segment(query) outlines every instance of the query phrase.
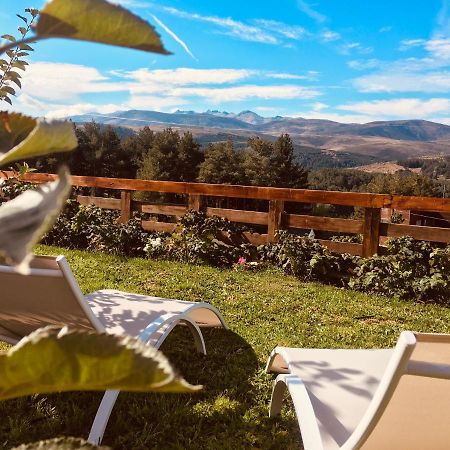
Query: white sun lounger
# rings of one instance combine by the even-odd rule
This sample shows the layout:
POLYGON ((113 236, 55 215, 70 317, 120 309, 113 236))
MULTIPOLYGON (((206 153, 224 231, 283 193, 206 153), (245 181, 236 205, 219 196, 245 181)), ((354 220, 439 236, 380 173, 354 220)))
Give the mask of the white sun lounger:
MULTIPOLYGON (((14 345, 22 338, 38 328, 50 325, 66 325, 74 328, 92 330, 120 335, 127 334, 139 338, 155 347, 159 348, 172 329, 179 324, 186 324, 193 334, 197 351, 206 354, 204 339, 199 327, 227 327, 219 311, 210 304, 202 302, 191 302, 134 294, 113 290, 100 290, 84 296, 65 257, 61 256, 56 257, 36 256, 32 262, 30 275, 21 275, 8 266, 0 265, 0 339, 14 345)), ((119 391, 106 391, 93 423, 88 440, 96 445, 100 443, 119 391)))
POLYGON ((440 334, 423 334, 406 331, 401 334, 395 349, 388 350, 352 350, 308 349, 277 347, 272 351, 265 371, 279 373, 274 383, 270 408, 270 416, 279 415, 286 387, 291 395, 298 420, 305 450, 357 449, 378 450, 402 449, 409 450, 442 450, 450 448, 450 335, 440 334))

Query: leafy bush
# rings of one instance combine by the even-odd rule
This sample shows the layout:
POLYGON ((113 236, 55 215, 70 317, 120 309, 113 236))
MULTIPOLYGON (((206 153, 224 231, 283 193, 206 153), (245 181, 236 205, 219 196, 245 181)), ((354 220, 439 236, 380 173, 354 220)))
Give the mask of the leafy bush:
POLYGON ((356 258, 349 255, 332 253, 317 241, 308 237, 301 237, 292 235, 286 232, 281 232, 277 243, 267 245, 259 247, 263 260, 270 262, 280 267, 288 273, 306 280, 318 280, 326 282, 337 282, 342 285, 357 263, 355 263, 356 258))
POLYGON ((161 235, 151 236, 146 247, 148 256, 164 256, 187 262, 198 263, 202 262, 218 266, 230 266, 238 261, 241 256, 249 259, 256 254, 256 249, 250 245, 243 242, 239 236, 245 228, 222 218, 216 217, 209 217, 201 212, 190 211, 179 219, 177 228, 172 235, 161 235))
POLYGON ((94 206, 81 206, 75 199, 69 199, 62 213, 58 218, 54 226, 43 239, 43 243, 50 245, 56 245, 71 248, 82 248, 93 251, 101 251, 114 254, 123 254, 129 256, 145 256, 144 249, 148 239, 148 234, 142 230, 140 218, 137 214, 126 224, 118 223, 119 216, 118 211, 104 210, 94 206))
POLYGON ((396 295, 402 298, 414 298, 419 301, 430 302, 449 303, 450 295, 450 246, 443 248, 433 248, 428 242, 416 241, 410 237, 402 237, 388 241, 387 255, 374 257, 360 260, 354 272, 354 276, 349 282, 350 288, 366 292, 376 293, 388 296, 396 295))
MULTIPOLYGON (((230 267, 238 265, 240 269, 254 269, 270 264, 302 279, 334 284, 365 292, 417 300, 423 302, 449 303, 450 293, 450 246, 443 248, 433 248, 429 243, 415 240, 409 237, 388 240, 386 255, 363 259, 352 255, 333 253, 314 239, 292 235, 285 231, 280 233, 278 242, 255 247, 243 241, 241 234, 247 228, 218 217, 208 217, 204 213, 191 211, 179 219, 175 233, 148 233, 142 230, 139 215, 135 215, 126 225, 118 223, 119 213, 115 211, 103 210, 94 206, 81 206, 73 199, 68 201, 56 223, 43 240, 45 244, 134 256, 143 256, 230 267), (239 260, 246 263, 239 266, 239 260)), ((348 242, 358 242, 358 236, 340 236, 333 239, 348 242)))

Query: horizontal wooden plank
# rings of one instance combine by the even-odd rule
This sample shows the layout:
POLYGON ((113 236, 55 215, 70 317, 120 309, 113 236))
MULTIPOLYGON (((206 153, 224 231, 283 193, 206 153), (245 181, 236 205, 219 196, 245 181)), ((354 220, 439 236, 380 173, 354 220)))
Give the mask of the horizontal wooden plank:
POLYGON ((297 228, 319 230, 352 233, 362 233, 363 220, 359 220, 335 218, 319 216, 299 215, 287 214, 285 221, 287 228, 297 228))
POLYGON ((268 240, 268 236, 267 234, 263 234, 247 232, 243 232, 242 234, 245 240, 249 243, 256 246, 267 244, 268 240))
POLYGON ((267 225, 268 219, 268 213, 264 212, 251 211, 245 210, 226 209, 220 208, 213 208, 209 207, 205 209, 208 216, 218 216, 229 220, 235 222, 254 224, 267 225))
POLYGON ((100 208, 107 209, 114 209, 121 210, 121 200, 119 199, 99 197, 88 196, 84 196, 78 195, 76 200, 82 205, 94 205, 100 208))
POLYGON ((175 231, 177 224, 174 223, 160 222, 149 220, 151 221, 141 221, 141 225, 144 230, 148 231, 167 232, 171 233, 175 231))
MULTIPOLYGON (((247 198, 267 200, 280 200, 305 203, 331 204, 375 208, 388 207, 386 208, 426 210, 441 212, 450 212, 450 199, 427 197, 407 197, 384 194, 363 193, 298 189, 232 185, 221 185, 201 183, 191 183, 115 178, 80 176, 72 176, 71 181, 74 186, 137 191, 162 192, 238 198, 247 198)), ((50 174, 31 173, 24 176, 24 180, 37 183, 49 181, 56 179, 58 175, 50 174)))
POLYGON ((409 225, 400 224, 382 223, 380 226, 380 234, 383 236, 395 237, 410 236, 418 240, 422 240, 434 242, 441 242, 446 243, 450 242, 450 228, 430 227, 425 226, 409 225))
POLYGON ((343 242, 337 242, 329 240, 319 240, 320 244, 326 247, 331 251, 337 253, 346 253, 357 256, 362 256, 362 252, 363 248, 362 244, 343 242))
POLYGON ((187 213, 189 209, 185 206, 179 205, 155 204, 147 204, 141 203, 139 210, 144 213, 157 214, 169 215, 174 216, 181 216, 187 213))

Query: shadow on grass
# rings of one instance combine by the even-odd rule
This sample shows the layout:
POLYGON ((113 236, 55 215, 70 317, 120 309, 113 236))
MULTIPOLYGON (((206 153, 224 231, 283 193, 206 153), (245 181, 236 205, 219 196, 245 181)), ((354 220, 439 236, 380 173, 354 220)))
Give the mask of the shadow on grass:
MULTIPOLYGON (((204 356, 196 352, 192 337, 187 327, 177 327, 166 340, 161 349, 178 371, 191 383, 203 385, 203 390, 197 394, 143 394, 121 393, 109 421, 103 443, 116 450, 163 449, 185 449, 298 448, 298 431, 295 418, 290 417, 275 421, 268 418, 268 407, 272 378, 264 373, 251 346, 237 334, 221 329, 203 329, 208 354, 204 356)), ((48 396, 40 395, 0 403, 0 447, 8 449, 22 442, 28 442, 64 435, 86 438, 103 394, 96 393, 68 393, 48 396)))

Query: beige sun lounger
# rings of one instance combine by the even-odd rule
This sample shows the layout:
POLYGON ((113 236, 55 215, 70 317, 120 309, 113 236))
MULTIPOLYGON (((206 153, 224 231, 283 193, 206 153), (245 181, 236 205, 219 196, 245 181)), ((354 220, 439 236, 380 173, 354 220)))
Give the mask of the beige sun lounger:
MULTIPOLYGON (((106 332, 119 335, 126 334, 134 336, 159 348, 167 336, 176 325, 181 323, 187 325, 193 334, 197 351, 206 354, 204 339, 199 327, 227 327, 223 318, 217 309, 205 302, 191 302, 146 296, 113 290, 100 290, 84 296, 64 256, 53 257, 37 256, 32 261, 30 275, 21 275, 8 266, 0 265, 0 339, 14 345, 22 338, 38 328, 50 325, 66 325, 74 328, 106 332)), ((88 440, 96 445, 100 443, 119 391, 106 391, 93 423, 88 440)))
POLYGON ((270 408, 270 417, 280 413, 284 393, 287 387, 291 396, 297 416, 305 450, 357 449, 442 450, 450 448, 450 335, 438 334, 423 334, 406 331, 401 334, 395 349, 388 350, 351 350, 307 349, 278 347, 273 350, 265 371, 279 373, 274 383, 270 408))

